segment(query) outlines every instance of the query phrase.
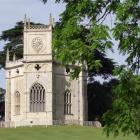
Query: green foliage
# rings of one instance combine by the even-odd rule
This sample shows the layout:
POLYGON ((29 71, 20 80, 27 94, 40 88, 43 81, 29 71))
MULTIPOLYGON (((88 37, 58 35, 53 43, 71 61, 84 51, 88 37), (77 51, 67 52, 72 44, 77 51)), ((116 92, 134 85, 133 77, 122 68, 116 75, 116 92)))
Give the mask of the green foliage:
MULTIPOLYGON (((119 76, 120 82, 114 89, 115 96, 113 106, 111 110, 107 112, 105 116, 106 124, 106 131, 108 135, 112 131, 116 136, 120 130, 125 134, 133 133, 139 137, 140 135, 140 118, 139 108, 140 96, 139 97, 140 83, 139 73, 140 65, 140 46, 139 48, 140 40, 140 4, 140 0, 76 0, 55 0, 55 2, 64 2, 66 5, 66 9, 61 15, 60 23, 56 27, 55 32, 54 43, 55 55, 62 63, 66 64, 70 63, 74 64, 78 63, 79 64, 87 64, 89 71, 95 69, 93 70, 97 71, 103 67, 101 59, 94 59, 96 52, 105 53, 107 49, 111 49, 113 45, 110 36, 110 32, 112 32, 113 38, 119 42, 118 48, 122 54, 128 55, 126 60, 127 66, 133 71, 125 71, 123 67, 122 67, 116 71, 117 76, 119 76), (112 30, 103 22, 110 13, 113 13, 114 17, 114 25, 112 30), (137 76, 132 73, 136 72, 137 76)), ((41 0, 46 4, 47 0, 41 0)), ((77 76, 77 70, 76 73, 77 76)))
MULTIPOLYGON (((57 38, 55 38, 55 42, 54 46, 59 53, 60 56, 57 56, 62 62, 67 63, 71 62, 75 64, 77 62, 82 63, 86 61, 89 69, 96 68, 94 69, 99 69, 100 65, 100 60, 93 60, 92 54, 93 56, 96 50, 103 52, 107 49, 112 47, 112 43, 110 41, 109 31, 109 27, 103 24, 102 25, 102 20, 106 17, 107 13, 113 12, 116 18, 115 21, 115 26, 113 30, 113 34, 114 38, 120 42, 118 47, 122 53, 128 55, 127 60, 128 65, 131 66, 132 70, 138 73, 140 65, 140 51, 139 44, 140 44, 139 31, 140 31, 139 24, 140 15, 139 17, 140 10, 139 5, 139 0, 107 1, 102 0, 98 0, 90 1, 92 0, 76 1, 68 1, 62 1, 66 3, 66 10, 62 13, 61 17, 61 21, 59 27, 59 34, 57 38), (82 23, 86 20, 86 24, 82 23), (59 40, 59 43, 56 41, 59 40)), ((119 74, 120 82, 115 89, 115 98, 112 110, 108 111, 105 116, 106 120, 106 130, 107 134, 113 131, 116 136, 120 130, 126 134, 132 132, 139 137, 140 133, 139 126, 140 126, 139 111, 139 106, 140 99, 139 95, 140 89, 140 80, 139 76, 135 76, 131 71, 126 71, 118 70, 119 74)))
POLYGON ((0 68, 4 67, 5 65, 6 53, 7 47, 11 52, 10 55, 11 53, 10 60, 11 58, 12 57, 14 52, 16 52, 17 59, 18 58, 22 58, 23 47, 19 46, 20 47, 15 46, 18 44, 23 44, 23 24, 22 22, 18 22, 15 27, 5 31, 3 31, 1 37, 0 35, 0 40, 2 40, 6 42, 5 46, 4 46, 2 51, 0 51, 0 68))
POLYGON ((114 36, 119 42, 119 48, 122 53, 127 55, 128 56, 126 60, 129 66, 131 66, 133 70, 134 71, 138 74, 140 66, 140 46, 139 48, 140 40, 140 34, 139 36, 140 28, 139 24, 140 22, 140 9, 139 0, 124 0, 120 2, 118 7, 116 10, 116 14, 115 27, 113 30, 114 36))
POLYGON ((114 61, 105 57, 107 56, 105 54, 98 51, 95 51, 94 53, 93 60, 100 60, 98 61, 100 66, 100 67, 98 70, 97 67, 93 66, 93 68, 92 69, 88 71, 88 73, 90 77, 96 76, 98 76, 96 75, 101 76, 106 79, 107 78, 109 77, 107 76, 113 75, 113 71, 115 66, 115 63, 111 62, 114 61))
MULTIPOLYGON (((93 0, 86 0, 82 1, 78 0, 55 0, 55 2, 62 2, 66 3, 66 10, 62 13, 61 18, 61 26, 63 26, 65 31, 60 31, 60 40, 61 38, 61 33, 68 39, 64 41, 66 42, 65 47, 69 46, 69 44, 72 40, 73 39, 68 36, 74 37, 75 35, 75 40, 80 40, 76 43, 81 43, 77 46, 86 47, 81 51, 80 49, 79 53, 81 53, 80 58, 81 58, 80 63, 84 60, 83 59, 87 61, 87 59, 89 60, 87 63, 92 67, 95 63, 93 60, 91 63, 91 52, 95 52, 94 51, 95 48, 103 50, 103 49, 112 47, 112 43, 110 41, 108 34, 109 28, 102 23, 106 18, 108 14, 113 13, 115 18, 114 23, 115 21, 115 25, 112 31, 113 31, 113 37, 120 42, 118 48, 120 52, 127 55, 127 57, 126 61, 131 68, 138 74, 140 66, 140 48, 139 46, 140 42, 140 38, 139 34, 140 28, 139 24, 140 20, 140 15, 139 0, 122 0, 124 1, 118 0, 93 0), (75 33, 78 33, 83 34, 79 31, 81 31, 80 26, 82 22, 87 23, 84 25, 82 24, 84 28, 88 30, 89 35, 85 36, 85 41, 81 40, 78 39, 82 37, 78 37, 75 33), (85 56, 81 55, 84 53, 87 52, 89 56, 83 55, 85 56), (88 48, 88 51, 85 49, 86 48, 88 48), (66 41, 69 40, 69 42, 66 41), (86 60, 85 57, 87 58, 86 60)), ((47 0, 41 0, 46 4, 47 0)), ((68 51, 72 48, 70 47, 71 48, 67 48, 67 52, 68 51)), ((73 61, 71 58, 68 60, 73 61)), ((80 57, 78 57, 75 61, 79 58, 80 57)), ((63 40, 60 42, 64 42, 63 40)), ((56 47, 58 48, 57 44, 56 47)))
POLYGON ((139 139, 140 137, 140 93, 140 76, 137 76, 133 74, 131 70, 126 70, 122 69, 120 73, 119 71, 119 84, 115 87, 114 88, 114 101, 112 107, 108 112, 104 114, 104 119, 106 122, 105 128, 105 132, 109 135, 111 131, 116 137, 119 133, 119 131, 123 132, 124 135, 127 135, 132 133, 136 135, 139 139))
MULTIPOLYGON (((53 40, 55 56, 62 64, 66 65, 71 64, 75 64, 79 66, 81 66, 79 72, 80 72, 85 64, 88 66, 88 70, 90 71, 94 69, 95 71, 99 71, 103 67, 100 59, 94 59, 97 51, 103 54, 103 56, 106 51, 106 50, 111 49, 113 44, 112 45, 110 34, 110 30, 108 26, 106 25, 100 24, 100 22, 104 17, 107 13, 105 11, 104 16, 98 17, 98 15, 102 14, 103 10, 101 10, 107 6, 108 6, 108 2, 102 1, 98 2, 98 1, 85 0, 83 1, 64 1, 66 4, 66 10, 61 14, 61 18, 59 23, 57 23, 55 28, 54 31, 54 36, 53 40)), ((77 70, 73 69, 73 74, 77 77, 78 75, 77 70), (74 72, 76 73, 75 75, 74 72)), ((58 2, 60 1, 55 1, 58 2)))

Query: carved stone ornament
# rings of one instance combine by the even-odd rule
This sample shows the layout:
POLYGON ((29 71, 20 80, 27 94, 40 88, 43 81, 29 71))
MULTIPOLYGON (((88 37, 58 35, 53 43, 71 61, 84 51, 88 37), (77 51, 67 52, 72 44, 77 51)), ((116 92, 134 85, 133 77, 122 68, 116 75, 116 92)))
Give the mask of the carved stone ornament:
POLYGON ((40 70, 41 67, 38 63, 37 65, 36 63, 35 68, 37 71, 40 70))
POLYGON ((39 52, 43 47, 43 42, 41 38, 39 37, 35 37, 32 41, 32 46, 34 50, 35 48, 35 51, 39 52))

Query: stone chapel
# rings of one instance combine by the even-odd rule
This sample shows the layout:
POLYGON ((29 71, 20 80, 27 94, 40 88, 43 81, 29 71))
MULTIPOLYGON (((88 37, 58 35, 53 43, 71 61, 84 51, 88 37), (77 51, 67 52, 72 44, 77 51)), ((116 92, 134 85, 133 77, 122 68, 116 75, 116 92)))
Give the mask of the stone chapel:
MULTIPOLYGON (((9 51, 7 51, 6 66, 6 86, 5 109, 5 122, 13 122, 19 124, 20 126, 27 125, 31 123, 35 125, 43 125, 45 122, 49 125, 53 125, 53 120, 63 120, 61 121, 73 120, 81 122, 85 121, 87 116, 87 93, 86 84, 87 86, 86 78, 87 80, 86 73, 84 69, 80 74, 78 79, 71 80, 66 70, 58 61, 54 60, 52 53, 52 33, 53 29, 52 18, 50 18, 49 25, 30 25, 30 21, 27 21, 25 17, 24 23, 23 40, 23 59, 17 60, 14 55, 12 62, 9 58, 9 51)), ((70 64, 69 67, 73 67, 70 64)))

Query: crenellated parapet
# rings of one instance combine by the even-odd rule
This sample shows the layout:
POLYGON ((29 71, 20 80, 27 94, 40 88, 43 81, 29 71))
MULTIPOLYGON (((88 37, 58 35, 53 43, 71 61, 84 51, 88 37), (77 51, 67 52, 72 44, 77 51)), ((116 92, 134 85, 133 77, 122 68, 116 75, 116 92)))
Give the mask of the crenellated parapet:
POLYGON ((10 69, 19 67, 23 66, 23 59, 19 59, 19 60, 10 61, 6 62, 6 69, 10 69))
POLYGON ((24 32, 29 32, 27 31, 35 32, 39 32, 52 30, 52 28, 54 25, 54 17, 53 19, 51 14, 50 13, 49 24, 47 25, 31 25, 30 20, 29 18, 28 21, 26 16, 25 14, 24 23, 24 32))
POLYGON ((16 56, 14 52, 13 58, 14 59, 10 60, 10 54, 9 49, 7 49, 6 58, 5 70, 6 69, 11 69, 17 67, 19 67, 23 65, 23 59, 20 59, 16 60, 16 56))

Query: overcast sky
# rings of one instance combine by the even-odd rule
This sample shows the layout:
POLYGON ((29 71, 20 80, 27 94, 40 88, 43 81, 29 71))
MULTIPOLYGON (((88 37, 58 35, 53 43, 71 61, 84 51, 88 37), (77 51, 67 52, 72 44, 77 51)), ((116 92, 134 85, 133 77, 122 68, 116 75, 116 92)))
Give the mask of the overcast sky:
MULTIPOLYGON (((48 0, 48 2, 45 6, 41 1, 42 0, 0 0, 0 35, 2 31, 9 29, 15 26, 16 22, 23 20, 25 14, 28 15, 26 16, 32 20, 30 21, 38 22, 46 24, 48 23, 49 15, 51 12, 54 18, 55 16, 55 20, 58 21, 59 19, 59 15, 65 8, 64 4, 56 4, 55 5, 54 0, 48 0)), ((120 57, 122 56, 118 55, 118 51, 114 48, 115 53, 108 53, 108 57, 112 58, 117 62, 120 64, 124 63, 124 57, 120 57)), ((4 70, 0 70, 0 87, 6 88, 5 87, 5 75, 4 70)), ((0 42, 0 49, 1 51, 4 43, 4 42, 0 42)), ((110 24, 107 20, 106 22, 109 24, 110 24)), ((117 45, 116 41, 114 44, 117 45)))

